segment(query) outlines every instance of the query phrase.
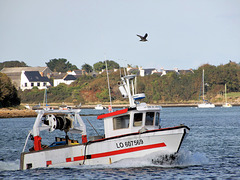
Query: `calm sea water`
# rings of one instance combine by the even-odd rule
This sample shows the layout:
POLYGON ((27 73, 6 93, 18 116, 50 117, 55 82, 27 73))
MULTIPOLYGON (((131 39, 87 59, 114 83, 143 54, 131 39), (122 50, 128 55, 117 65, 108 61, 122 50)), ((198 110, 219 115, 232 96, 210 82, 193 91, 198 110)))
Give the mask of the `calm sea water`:
MULTIPOLYGON (((28 131, 32 128, 35 118, 26 118, 0 119, 0 179, 240 179, 240 107, 226 108, 217 107, 213 109, 201 109, 185 107, 183 108, 163 108, 161 115, 162 123, 162 127, 166 127, 184 124, 191 128, 190 133, 182 146, 177 159, 171 165, 167 162, 160 165, 152 163, 151 159, 157 157, 159 154, 152 154, 146 157, 134 159, 127 159, 111 165, 87 166, 78 166, 63 168, 47 168, 28 170, 23 171, 19 170, 20 156, 28 131)), ((94 116, 82 116, 86 123, 88 131, 88 135, 95 135, 95 133, 89 125, 86 119, 90 121, 101 134, 103 133, 103 122, 99 120, 94 116)), ((81 114, 99 114, 100 111, 84 109, 81 114)), ((53 132, 50 141, 42 142, 46 144, 51 143, 55 136, 53 132)), ((59 136, 64 136, 63 132, 59 132, 59 136)), ((29 143, 27 149, 33 145, 29 143)), ((47 136, 44 133, 42 137, 47 136)))

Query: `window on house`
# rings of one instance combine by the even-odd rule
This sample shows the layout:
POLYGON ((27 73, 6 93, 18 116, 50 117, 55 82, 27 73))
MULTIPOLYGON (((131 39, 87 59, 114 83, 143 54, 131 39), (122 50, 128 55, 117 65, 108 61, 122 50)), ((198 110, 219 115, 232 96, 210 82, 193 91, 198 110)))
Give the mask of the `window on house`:
POLYGON ((153 125, 154 117, 154 112, 147 112, 146 115, 146 120, 145 124, 146 126, 149 125, 153 125))
POLYGON ((31 87, 35 86, 34 85, 34 83, 31 83, 31 87))
POLYGON ((142 124, 142 121, 143 113, 135 113, 134 116, 134 120, 133 125, 134 127, 139 126, 143 125, 142 124))
POLYGON ((155 122, 155 126, 159 126, 159 122, 160 114, 159 112, 156 113, 155 122))
POLYGON ((40 82, 38 82, 37 84, 38 88, 40 86, 40 82))
POLYGON ((46 86, 46 82, 45 83, 44 81, 43 86, 46 86))
POLYGON ((25 87, 27 87, 27 83, 25 83, 25 87))
POLYGON ((122 115, 124 116, 120 116, 113 118, 113 129, 115 130, 119 129, 128 128, 129 126, 130 115, 122 115))

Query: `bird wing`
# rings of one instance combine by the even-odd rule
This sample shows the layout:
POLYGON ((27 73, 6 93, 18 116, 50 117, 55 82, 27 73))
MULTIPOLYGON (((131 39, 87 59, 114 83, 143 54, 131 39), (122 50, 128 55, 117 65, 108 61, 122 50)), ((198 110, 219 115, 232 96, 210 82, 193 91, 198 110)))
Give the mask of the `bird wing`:
POLYGON ((144 36, 138 35, 136 35, 142 39, 143 37, 144 36))
POLYGON ((143 38, 146 39, 148 35, 147 33, 146 33, 143 38))

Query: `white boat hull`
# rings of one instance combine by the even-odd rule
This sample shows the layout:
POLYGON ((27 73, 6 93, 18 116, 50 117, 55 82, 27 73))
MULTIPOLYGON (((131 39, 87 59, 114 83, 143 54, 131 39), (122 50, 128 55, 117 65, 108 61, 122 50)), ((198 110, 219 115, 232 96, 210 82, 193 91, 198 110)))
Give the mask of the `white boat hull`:
POLYGON ((95 110, 103 110, 103 107, 95 107, 95 110))
POLYGON ((95 110, 103 110, 105 108, 100 104, 99 104, 95 106, 95 110))
POLYGON ((229 103, 226 103, 222 105, 222 107, 227 108, 229 108, 233 106, 229 103))
POLYGON ((206 103, 201 103, 203 104, 198 104, 198 108, 214 108, 216 106, 214 104, 206 103))
POLYGON ((85 144, 73 145, 66 145, 43 149, 43 150, 24 153, 21 154, 21 160, 20 169, 26 169, 46 167, 82 165, 110 164, 124 159, 142 157, 149 154, 156 152, 165 155, 170 155, 178 152, 182 142, 185 136, 189 132, 189 128, 185 126, 177 126, 179 127, 168 128, 164 129, 152 130, 141 133, 136 133, 103 139, 91 141, 85 144))

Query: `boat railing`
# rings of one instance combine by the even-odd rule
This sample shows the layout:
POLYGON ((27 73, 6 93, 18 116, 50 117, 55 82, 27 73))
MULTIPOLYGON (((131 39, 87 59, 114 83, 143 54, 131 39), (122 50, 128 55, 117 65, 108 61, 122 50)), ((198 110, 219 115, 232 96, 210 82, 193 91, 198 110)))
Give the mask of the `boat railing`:
POLYGON ((25 141, 25 142, 22 152, 25 152, 26 146, 29 138, 32 132, 33 131, 29 131, 29 132, 25 141))

